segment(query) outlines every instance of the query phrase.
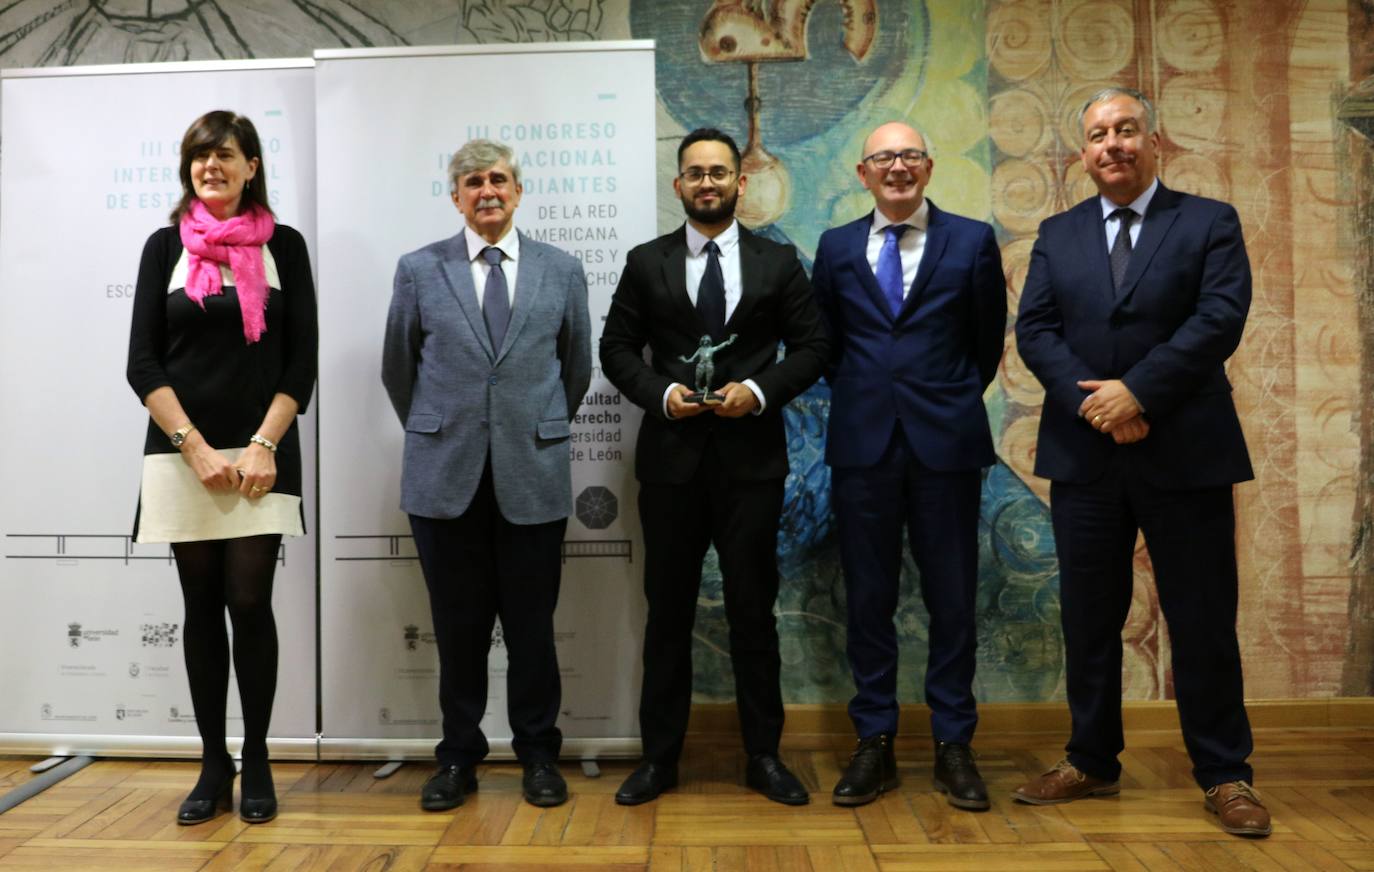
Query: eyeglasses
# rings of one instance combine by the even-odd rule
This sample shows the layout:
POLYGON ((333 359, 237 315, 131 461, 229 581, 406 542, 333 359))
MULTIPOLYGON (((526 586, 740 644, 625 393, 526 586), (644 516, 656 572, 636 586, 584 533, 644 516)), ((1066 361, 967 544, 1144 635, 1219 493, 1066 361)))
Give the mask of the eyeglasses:
POLYGON ((690 185, 700 184, 708 176, 714 182, 718 184, 724 183, 736 175, 735 171, 721 166, 716 166, 707 171, 697 167, 692 167, 680 173, 679 178, 684 182, 690 185))
POLYGON ((918 149, 906 149, 899 152, 888 150, 878 151, 863 158, 863 162, 869 162, 879 169, 889 169, 899 157, 904 165, 910 167, 918 166, 927 159, 928 155, 926 151, 918 149))

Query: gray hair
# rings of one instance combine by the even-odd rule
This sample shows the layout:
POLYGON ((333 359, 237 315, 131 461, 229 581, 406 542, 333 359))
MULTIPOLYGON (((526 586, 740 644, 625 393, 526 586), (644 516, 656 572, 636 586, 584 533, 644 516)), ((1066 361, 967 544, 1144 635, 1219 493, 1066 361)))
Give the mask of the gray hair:
POLYGON ((448 166, 447 173, 451 191, 457 190, 459 180, 468 174, 484 170, 504 159, 510 167, 514 181, 519 185, 521 178, 521 172, 512 149, 504 144, 485 139, 473 139, 465 143, 452 157, 448 166))
POLYGON ((1094 105, 1121 97, 1125 97, 1135 100, 1143 107, 1145 114, 1145 133, 1153 133, 1156 129, 1157 118, 1155 108, 1147 96, 1139 90, 1118 86, 1112 86, 1100 90, 1089 97, 1078 112, 1078 125, 1081 133, 1087 111, 1094 105))

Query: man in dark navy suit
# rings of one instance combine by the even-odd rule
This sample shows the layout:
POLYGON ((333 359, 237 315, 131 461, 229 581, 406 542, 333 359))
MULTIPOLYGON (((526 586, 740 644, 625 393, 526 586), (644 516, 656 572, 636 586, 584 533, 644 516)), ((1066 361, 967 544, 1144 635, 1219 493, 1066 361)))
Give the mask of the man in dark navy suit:
POLYGON ((821 235, 812 279, 832 340, 827 373, 832 390, 827 449, 848 603, 847 651, 857 690, 848 708, 860 741, 832 796, 837 805, 862 805, 898 785, 892 741, 898 729, 896 613, 898 602, 903 527, 907 531, 931 625, 925 688, 935 746, 934 784, 956 808, 987 809, 989 800, 970 748, 978 716, 972 690, 976 650, 975 605, 981 470, 996 460, 982 395, 994 377, 1003 351, 1006 316, 1005 278, 992 226, 943 211, 922 196, 935 166, 923 135, 903 122, 880 125, 867 139, 856 173, 876 201, 873 213, 821 235))
POLYGON ((1119 792, 1119 753, 1124 747, 1121 716, 1122 632, 1132 598, 1133 556, 1138 530, 1144 533, 1172 646, 1173 677, 1183 734, 1206 805, 1229 833, 1264 837, 1271 831, 1269 814, 1251 786, 1252 735, 1243 702, 1242 672, 1236 629, 1238 587, 1232 486, 1254 477, 1223 364, 1240 342, 1251 298, 1251 274, 1236 210, 1227 204, 1169 190, 1156 179, 1158 136, 1152 104, 1138 91, 1111 87, 1092 96, 1081 110, 1083 165, 1100 193, 1041 224, 1022 295, 1016 330, 1019 353, 1046 389, 1034 472, 1051 480, 1051 511, 1059 561, 1067 693, 1073 723, 1065 761, 1014 792, 1017 800, 1044 805, 1119 792))

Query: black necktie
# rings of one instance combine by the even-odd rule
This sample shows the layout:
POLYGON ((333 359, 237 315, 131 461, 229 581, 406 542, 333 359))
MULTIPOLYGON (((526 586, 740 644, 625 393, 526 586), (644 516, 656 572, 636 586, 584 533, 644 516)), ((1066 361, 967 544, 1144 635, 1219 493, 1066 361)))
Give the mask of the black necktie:
POLYGON ((502 256, 501 250, 490 245, 482 250, 481 255, 490 266, 485 283, 482 304, 483 312, 494 353, 499 355, 510 319, 510 299, 505 276, 501 266, 502 256))
POLYGON ((1126 208, 1119 208, 1112 212, 1110 216, 1119 219, 1119 227, 1109 255, 1114 290, 1120 292, 1129 263, 1132 251, 1130 232, 1131 225, 1136 214, 1133 210, 1126 208))
POLYGON ((726 316, 725 288, 722 268, 719 259, 719 249, 714 241, 707 241, 705 248, 708 254, 706 268, 698 288, 696 305, 697 311, 712 338, 717 341, 723 338, 726 316))

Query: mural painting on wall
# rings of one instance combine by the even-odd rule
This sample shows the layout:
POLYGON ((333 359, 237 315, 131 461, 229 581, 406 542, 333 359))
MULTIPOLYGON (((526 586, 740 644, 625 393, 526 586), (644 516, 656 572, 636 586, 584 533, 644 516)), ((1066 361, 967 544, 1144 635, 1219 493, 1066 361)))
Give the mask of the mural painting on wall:
MULTIPOLYGON (((872 201, 853 176, 864 135, 884 120, 907 119, 925 131, 937 164, 928 194, 944 208, 994 222, 1003 246, 1013 311, 1039 221, 1093 193, 1078 161, 1077 108, 1091 91, 1111 82, 1137 86, 1158 98, 1163 126, 1163 176, 1176 188, 1233 201, 1242 214, 1255 267, 1256 297, 1247 336, 1230 369, 1260 479, 1237 490, 1242 642, 1250 685, 1263 697, 1374 692, 1367 678, 1341 686, 1341 659, 1355 626, 1349 556, 1359 439, 1346 424, 1361 402, 1339 392, 1361 379, 1349 264, 1328 268, 1314 296, 1296 293, 1306 259, 1350 257, 1351 240, 1299 236, 1288 217, 1295 208, 1341 208, 1333 132, 1311 143, 1303 184, 1274 184, 1260 166, 1239 168, 1231 158, 1243 146, 1264 140, 1274 170, 1284 169, 1289 124, 1330 124, 1330 108, 1310 97, 1346 80, 1346 7, 1335 0, 1288 4, 1262 21, 1242 20, 1233 5, 1197 0, 997 0, 939 3, 908 0, 474 0, 432 3, 415 0, 173 0, 153 4, 131 0, 21 0, 0 10, 0 62, 4 67, 308 55, 314 48, 652 38, 657 44, 661 232, 681 223, 679 204, 668 192, 678 139, 694 126, 721 126, 743 143, 750 187, 739 208, 742 221, 772 238, 794 243, 805 261, 823 230, 868 212, 872 201), (1231 57, 1271 45, 1275 61, 1252 71, 1231 57), (1252 103, 1254 93, 1294 92, 1290 105, 1252 103), (1303 410, 1328 409, 1323 427, 1308 426, 1303 410), (1317 328, 1298 328, 1298 307, 1305 305, 1317 328)), ((1042 390, 1021 364, 1009 330, 1007 356, 987 398, 1000 460, 986 475, 981 524, 978 698, 989 701, 1062 699, 1062 645, 1047 483, 1030 475, 1042 390)), ((831 527, 823 438, 830 392, 821 382, 786 409, 792 465, 780 546, 784 579, 778 609, 788 702, 843 702, 852 690, 844 653, 844 589, 831 527)), ((1138 700, 1171 697, 1168 648, 1143 546, 1138 549, 1136 599, 1126 631, 1125 694, 1138 700)), ((720 576, 710 557, 699 602, 695 688, 701 701, 733 699, 720 576)), ((903 640, 899 680, 902 699, 921 698, 926 624, 915 567, 906 555, 898 627, 903 640)))

